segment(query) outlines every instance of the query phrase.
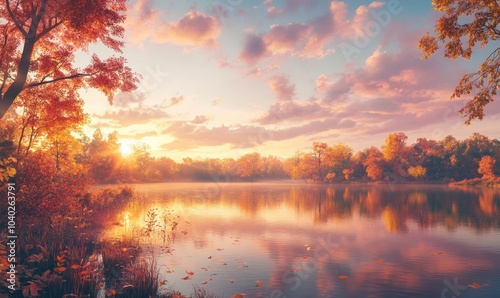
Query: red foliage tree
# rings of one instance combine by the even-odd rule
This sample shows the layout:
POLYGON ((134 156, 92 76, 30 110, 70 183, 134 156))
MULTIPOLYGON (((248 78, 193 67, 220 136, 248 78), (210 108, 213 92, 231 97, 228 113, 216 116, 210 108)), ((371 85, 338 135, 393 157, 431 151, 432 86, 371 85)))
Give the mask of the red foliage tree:
POLYGON ((125 0, 82 0, 78 1, 56 0, 5 0, 0 3, 1 20, 0 25, 0 118, 2 118, 18 96, 26 90, 49 84, 57 84, 63 81, 71 81, 69 88, 77 89, 91 87, 103 92, 111 103, 116 91, 128 92, 136 89, 137 77, 127 66, 123 57, 113 57, 103 60, 94 54, 86 67, 80 68, 75 65, 75 53, 80 50, 87 51, 90 44, 100 43, 116 52, 121 52, 123 32, 122 24, 125 19, 125 0))

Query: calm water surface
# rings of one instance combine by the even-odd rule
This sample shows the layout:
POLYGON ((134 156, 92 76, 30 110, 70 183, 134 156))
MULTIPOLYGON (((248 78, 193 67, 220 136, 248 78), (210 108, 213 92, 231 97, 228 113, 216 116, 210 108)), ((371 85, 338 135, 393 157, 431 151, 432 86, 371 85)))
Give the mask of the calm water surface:
POLYGON ((123 226, 113 225, 106 233, 107 238, 135 234, 144 226, 148 210, 157 208, 159 214, 168 209, 180 217, 175 240, 169 253, 163 246, 159 237, 150 241, 160 268, 161 280, 168 280, 167 285, 185 294, 193 293, 193 286, 201 286, 219 296, 230 297, 241 292, 251 297, 500 297, 500 190, 416 185, 331 186, 283 183, 222 184, 186 183, 182 184, 141 184, 134 187, 145 195, 142 201, 117 212, 116 218, 123 226), (195 273, 189 276, 186 271, 195 273))

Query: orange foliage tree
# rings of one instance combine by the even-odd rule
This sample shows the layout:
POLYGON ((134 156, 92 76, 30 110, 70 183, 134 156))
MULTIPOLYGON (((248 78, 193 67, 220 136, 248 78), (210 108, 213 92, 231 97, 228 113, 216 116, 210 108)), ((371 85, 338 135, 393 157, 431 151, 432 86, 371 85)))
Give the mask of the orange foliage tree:
MULTIPOLYGON (((473 1, 467 0, 433 0, 434 9, 444 13, 437 21, 435 27, 435 36, 427 35, 423 36, 419 43, 419 47, 423 52, 423 57, 428 58, 438 50, 440 42, 445 44, 444 57, 455 59, 459 57, 471 59, 473 48, 477 45, 484 47, 491 41, 500 40, 500 5, 498 0, 473 1)), ((492 101, 500 84, 500 48, 496 48, 481 65, 477 72, 464 75, 452 94, 451 99, 467 95, 477 89, 475 96, 459 111, 462 116, 467 117, 466 124, 470 124, 471 120, 476 119, 482 120, 484 116, 484 107, 492 101)))
POLYGON ((80 68, 75 65, 75 53, 80 50, 87 51, 90 44, 100 43, 120 54, 123 45, 122 39, 124 30, 122 24, 125 19, 125 0, 83 0, 79 1, 55 0, 5 0, 0 3, 0 84, 0 118, 2 118, 18 96, 26 90, 46 85, 57 85, 63 81, 72 82, 66 87, 75 89, 91 87, 102 91, 111 102, 116 91, 126 92, 134 90, 138 81, 137 76, 127 67, 123 57, 110 57, 102 61, 95 53, 87 66, 80 68))
POLYGON ((483 175, 483 179, 487 180, 495 178, 494 169, 495 163, 495 159, 490 156, 483 156, 480 161, 479 164, 478 173, 483 175))

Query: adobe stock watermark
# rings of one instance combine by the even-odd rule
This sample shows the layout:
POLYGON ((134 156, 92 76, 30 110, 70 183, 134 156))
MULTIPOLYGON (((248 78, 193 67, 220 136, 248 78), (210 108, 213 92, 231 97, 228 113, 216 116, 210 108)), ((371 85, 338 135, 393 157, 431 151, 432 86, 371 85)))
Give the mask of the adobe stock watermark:
POLYGON ((227 14, 234 12, 236 8, 237 7, 243 3, 243 0, 226 0, 220 1, 222 0, 217 0, 212 3, 212 5, 213 9, 218 19, 221 20, 226 17, 229 15, 227 14))
POLYGON ((455 298, 459 297, 462 293, 461 291, 463 291, 468 288, 467 287, 466 285, 462 285, 458 284, 458 277, 454 277, 453 284, 447 279, 444 280, 445 287, 442 289, 440 297, 443 298, 455 298))
POLYGON ((388 27, 392 20, 394 15, 398 15, 404 10, 400 0, 389 0, 384 7, 376 11, 371 11, 370 14, 372 20, 366 23, 360 35, 353 38, 352 42, 347 42, 345 41, 340 44, 341 51, 347 61, 350 62, 358 55, 377 37, 381 34, 382 30, 388 27))
POLYGON ((318 271, 319 264, 324 262, 333 255, 335 249, 339 248, 340 245, 332 235, 328 235, 326 239, 318 238, 315 246, 310 246, 314 251, 313 256, 299 262, 295 262, 290 266, 291 268, 282 274, 281 279, 284 284, 284 288, 277 288, 271 289, 268 295, 263 295, 259 298, 286 298, 285 291, 296 291, 301 287, 302 283, 310 277, 314 272, 318 271))
POLYGON ((144 75, 137 89, 138 92, 143 93, 154 90, 160 86, 160 84, 164 83, 165 79, 171 75, 167 72, 163 72, 157 64, 155 69, 149 66, 146 68, 147 74, 144 75))

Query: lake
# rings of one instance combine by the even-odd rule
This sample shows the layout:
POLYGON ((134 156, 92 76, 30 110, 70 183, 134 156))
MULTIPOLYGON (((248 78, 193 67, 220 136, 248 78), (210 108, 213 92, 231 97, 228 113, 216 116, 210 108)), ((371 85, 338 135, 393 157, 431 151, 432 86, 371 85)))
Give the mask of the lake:
POLYGON ((279 182, 275 183, 172 183, 135 185, 136 191, 144 194, 142 200, 116 212, 116 219, 121 225, 111 225, 105 234, 107 238, 135 234, 146 226, 149 210, 156 210, 157 218, 168 209, 170 219, 179 215, 175 238, 168 250, 163 243, 161 233, 155 230, 147 240, 160 268, 161 280, 167 281, 166 285, 187 295, 194 292, 193 286, 199 286, 219 296, 229 297, 241 293, 251 297, 499 297, 500 289, 500 189, 461 188, 435 185, 323 185, 279 182))

